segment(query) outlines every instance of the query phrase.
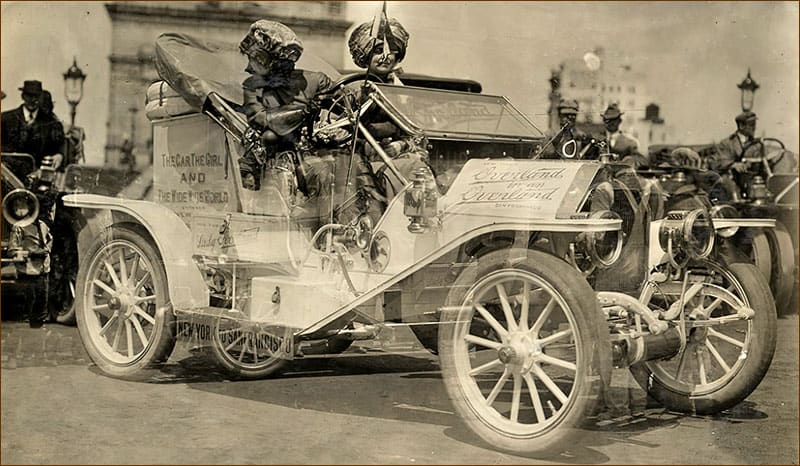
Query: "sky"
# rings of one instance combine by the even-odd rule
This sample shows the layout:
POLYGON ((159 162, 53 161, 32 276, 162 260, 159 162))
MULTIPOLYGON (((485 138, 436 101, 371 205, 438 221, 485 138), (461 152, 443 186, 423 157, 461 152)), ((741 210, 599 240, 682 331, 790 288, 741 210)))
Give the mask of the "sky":
MULTIPOLYGON (((749 71, 761 87, 756 93, 754 109, 759 115, 758 134, 782 139, 790 149, 798 151, 799 72, 798 2, 425 2, 388 1, 388 14, 400 20, 412 36, 403 68, 410 72, 474 79, 482 83, 484 92, 504 95, 541 127, 546 126, 550 71, 566 58, 577 58, 599 46, 629 61, 633 68, 646 74, 648 91, 660 106, 662 115, 672 127, 676 143, 705 143, 724 138, 736 128, 733 119, 740 111, 740 91, 736 86, 749 71)), ((8 97, 1 103, 4 110, 20 105, 18 88, 24 79, 40 79, 56 98, 56 112, 66 121, 70 112, 63 95, 63 75, 75 56, 87 76, 85 96, 78 108, 77 124, 86 128, 89 163, 101 163, 108 106, 108 66, 110 23, 102 2, 4 2, 0 3, 1 36, 0 84, 8 97)), ((347 18, 357 23, 370 20, 379 5, 378 1, 347 2, 347 18)), ((643 114, 643 109, 631 109, 625 115, 643 114)), ((347 55, 342 62, 352 64, 347 55)))

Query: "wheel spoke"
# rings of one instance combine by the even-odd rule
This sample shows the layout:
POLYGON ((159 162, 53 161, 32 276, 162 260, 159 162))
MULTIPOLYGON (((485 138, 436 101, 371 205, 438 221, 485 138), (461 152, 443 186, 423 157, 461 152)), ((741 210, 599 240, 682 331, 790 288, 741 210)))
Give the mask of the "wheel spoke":
POLYGON ((251 346, 254 358, 254 363, 257 364, 258 362, 258 357, 257 352, 258 350, 255 339, 255 335, 251 335, 247 338, 249 338, 251 342, 251 346))
POLYGON ((710 317, 713 312, 724 302, 723 299, 718 297, 707 307, 705 307, 704 312, 705 315, 710 317))
POLYGON ((131 319, 133 323, 134 329, 135 329, 138 336, 143 347, 144 349, 147 345, 147 338, 142 327, 138 319, 133 318, 135 319, 131 319))
POLYGON ((240 341, 244 338, 244 334, 240 334, 236 339, 225 348, 225 351, 228 352, 240 341))
POLYGON ((117 314, 113 314, 108 320, 102 328, 100 329, 99 334, 100 336, 104 336, 116 321, 118 318, 117 314))
POLYGON ((727 363, 724 360, 714 345, 709 341, 711 340, 705 339, 705 345, 706 347, 715 359, 719 365, 723 368, 726 374, 730 372, 731 370, 727 363))
POLYGON ((126 319, 125 324, 126 332, 127 348, 128 356, 132 358, 134 354, 133 351, 133 342, 132 327, 130 321, 126 319))
POLYGON ((119 339, 122 334, 122 332, 124 325, 122 321, 118 319, 117 327, 114 338, 112 344, 112 350, 114 351, 118 351, 117 349, 119 341, 119 339))
POLYGON ((683 348, 685 349, 681 352, 678 364, 674 378, 676 379, 674 380, 680 380, 681 373, 682 373, 685 367, 687 351, 687 348, 683 348))
POLYGON ((495 319, 487 309, 480 304, 475 304, 474 307, 479 313, 489 324, 502 339, 506 339, 508 334, 507 330, 495 319))
POLYGON ((501 302, 501 304, 507 323, 509 330, 513 331, 517 329, 517 325, 516 321, 513 316, 513 313, 505 288, 502 283, 496 285, 497 294, 501 302))
POLYGON ((127 286, 128 279, 127 268, 125 258, 124 249, 120 247, 119 252, 119 264, 120 280, 127 286))
POLYGON ((708 383, 707 380, 707 375, 702 351, 698 347, 698 349, 695 353, 698 363, 698 368, 700 383, 704 385, 708 383))
POLYGON ((154 295, 148 295, 150 296, 136 297, 135 296, 135 300, 137 304, 142 302, 155 300, 156 296, 154 295))
POLYGON ((507 368, 496 383, 492 390, 486 398, 487 406, 491 406, 494 402, 497 396, 505 385, 509 377, 510 373, 507 368))
POLYGON ((134 256, 132 260, 130 273, 128 279, 128 284, 132 284, 136 278, 136 275, 138 272, 139 257, 138 254, 134 254, 134 256))
POLYGON ((108 294, 113 296, 116 292, 115 290, 110 287, 105 283, 99 279, 92 280, 94 285, 100 288, 108 294))
POLYGON ((534 378, 529 373, 524 374, 524 379, 529 389, 532 402, 538 422, 544 422, 546 418, 542 404, 538 392, 534 378))
POLYGON ((535 363, 532 367, 534 373, 556 397, 562 404, 565 404, 568 398, 549 376, 545 373, 543 369, 536 364, 535 363))
POLYGON ((241 363, 243 360, 244 355, 248 347, 249 340, 246 337, 245 340, 243 344, 239 355, 238 360, 241 363))
POLYGON ((482 338, 471 334, 468 334, 463 338, 468 342, 476 344, 485 347, 497 350, 503 347, 501 343, 482 338))
POLYGON ((544 363, 573 371, 577 371, 577 367, 574 363, 553 357, 546 354, 541 354, 537 356, 538 362, 544 363))
POLYGON ((708 331, 708 335, 716 337, 731 344, 740 348, 744 348, 745 342, 737 340, 727 335, 717 331, 709 327, 708 331))
POLYGON ((518 420, 520 404, 521 392, 521 377, 517 374, 513 374, 513 385, 512 400, 510 418, 511 422, 517 422, 518 420))
POLYGON ((530 331, 530 335, 535 337, 539 332, 548 318, 553 309, 556 304, 555 299, 551 297, 534 324, 530 331))
POLYGON ((150 324, 155 325, 155 317, 151 316, 146 312, 138 306, 134 306, 134 313, 149 322, 150 324))
POLYGON ((477 367, 470 370, 469 375, 474 377, 482 373, 487 371, 498 367, 504 364, 498 359, 494 359, 489 362, 477 367))
POLYGON ((538 340, 539 345, 542 347, 546 346, 567 336, 572 335, 573 332, 571 328, 555 333, 547 337, 538 340))
POLYGON ((137 283, 135 287, 134 288, 134 293, 137 293, 150 277, 150 272, 146 270, 143 275, 137 283))
POLYGON ((522 300, 520 304, 520 318, 518 327, 523 331, 527 331, 528 329, 529 303, 530 305, 530 283, 527 281, 523 281, 523 287, 522 300))
POLYGON ((109 262, 104 260, 103 262, 107 271, 111 278, 116 288, 120 288, 121 287, 121 283, 113 267, 109 262))

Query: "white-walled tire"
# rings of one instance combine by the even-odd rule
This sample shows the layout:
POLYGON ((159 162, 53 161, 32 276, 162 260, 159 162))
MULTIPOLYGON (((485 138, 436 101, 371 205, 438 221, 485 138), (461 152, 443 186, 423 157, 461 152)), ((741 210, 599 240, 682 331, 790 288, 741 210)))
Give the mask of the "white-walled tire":
POLYGON ((445 386, 457 412, 471 430, 493 447, 517 453, 550 452, 565 446, 580 434, 580 426, 594 411, 599 399, 603 376, 610 374, 610 344, 607 326, 592 289, 583 277, 566 263, 548 254, 530 250, 504 250, 491 253, 482 258, 477 269, 466 269, 458 278, 442 314, 439 343, 439 352, 445 386))
POLYGON ((160 367, 167 360, 175 344, 174 327, 175 318, 168 306, 169 302, 167 280, 160 254, 145 236, 137 228, 124 225, 115 225, 104 231, 89 248, 79 270, 77 279, 76 318, 80 336, 87 352, 94 363, 107 375, 122 378, 143 378, 147 376, 146 370, 160 367))

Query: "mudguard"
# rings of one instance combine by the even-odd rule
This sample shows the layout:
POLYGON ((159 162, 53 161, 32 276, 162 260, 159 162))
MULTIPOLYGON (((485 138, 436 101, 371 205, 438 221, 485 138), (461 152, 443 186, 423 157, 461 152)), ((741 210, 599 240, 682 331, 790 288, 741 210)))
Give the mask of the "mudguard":
POLYGON ((193 247, 189 240, 191 232, 184 222, 172 211, 153 202, 124 199, 88 194, 72 194, 64 196, 64 206, 70 207, 123 212, 134 219, 148 231, 153 238, 161 255, 167 276, 170 298, 173 308, 177 309, 207 306, 209 302, 208 289, 199 270, 192 260, 193 247))

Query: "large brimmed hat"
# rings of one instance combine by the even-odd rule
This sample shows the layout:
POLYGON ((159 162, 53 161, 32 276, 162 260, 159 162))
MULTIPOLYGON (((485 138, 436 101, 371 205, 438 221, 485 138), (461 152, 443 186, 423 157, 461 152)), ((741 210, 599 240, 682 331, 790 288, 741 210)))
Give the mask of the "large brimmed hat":
POLYGON ((579 110, 579 105, 576 100, 572 100, 562 99, 559 103, 557 108, 560 114, 578 114, 579 110))
POLYGON ((18 89, 24 94, 37 95, 41 95, 43 90, 41 81, 35 80, 25 80, 23 86, 18 89))
POLYGON ((274 21, 266 20, 259 20, 251 25, 248 33, 242 40, 239 45, 240 51, 245 54, 257 58, 265 54, 274 59, 284 59, 296 62, 300 57, 303 51, 303 45, 293 30, 282 24, 274 21))
POLYGON ((387 20, 382 18, 377 35, 377 40, 370 36, 370 31, 372 26, 372 22, 366 22, 361 24, 352 32, 348 42, 349 49, 354 62, 359 68, 367 68, 373 51, 375 46, 382 45, 383 37, 385 37, 390 49, 396 52, 396 58, 398 63, 404 59, 408 44, 409 34, 396 18, 390 18, 387 20))

